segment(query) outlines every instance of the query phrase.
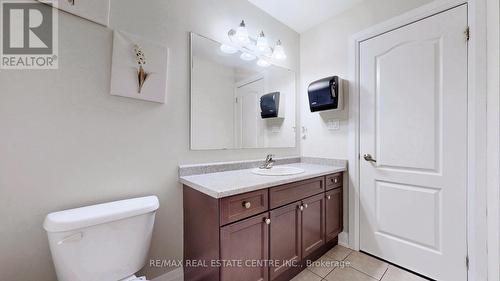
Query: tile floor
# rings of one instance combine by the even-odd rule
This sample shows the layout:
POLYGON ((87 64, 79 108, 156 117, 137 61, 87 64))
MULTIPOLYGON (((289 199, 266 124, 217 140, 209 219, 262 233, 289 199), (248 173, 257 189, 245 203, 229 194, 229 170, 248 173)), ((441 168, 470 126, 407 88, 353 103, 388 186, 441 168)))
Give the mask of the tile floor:
POLYGON ((356 252, 341 246, 336 246, 326 253, 313 264, 291 280, 294 281, 382 281, 428 281, 420 277, 362 253, 356 252))

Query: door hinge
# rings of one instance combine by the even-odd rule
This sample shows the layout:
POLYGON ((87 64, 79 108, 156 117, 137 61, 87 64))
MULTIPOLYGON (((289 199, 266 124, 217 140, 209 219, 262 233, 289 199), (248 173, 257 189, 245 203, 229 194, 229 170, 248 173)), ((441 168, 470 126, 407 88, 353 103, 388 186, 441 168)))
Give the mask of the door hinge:
POLYGON ((465 31, 464 32, 466 40, 467 41, 471 40, 470 39, 470 27, 467 27, 465 31))
POLYGON ((469 265, 470 261, 469 263, 469 258, 470 257, 466 256, 466 268, 468 272, 469 270, 469 265))

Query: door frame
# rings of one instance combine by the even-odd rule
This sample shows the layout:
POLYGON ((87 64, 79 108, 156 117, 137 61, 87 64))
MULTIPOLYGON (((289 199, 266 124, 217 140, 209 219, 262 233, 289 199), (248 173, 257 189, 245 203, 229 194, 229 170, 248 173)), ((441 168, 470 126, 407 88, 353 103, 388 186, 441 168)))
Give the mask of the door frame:
POLYGON ((499 95, 500 85, 500 5, 498 0, 487 0, 486 4, 487 10, 486 19, 487 17, 487 71, 487 110, 488 114, 487 121, 487 180, 488 232, 488 280, 495 281, 500 281, 500 245, 499 241, 500 233, 500 192, 498 187, 500 186, 500 99, 499 95))
POLYGON ((487 103, 486 86, 487 63, 486 56, 486 0, 442 0, 433 2, 371 27, 352 36, 349 43, 349 125, 349 150, 348 159, 349 181, 349 246, 355 250, 360 250, 360 198, 359 194, 360 170, 360 133, 359 100, 360 96, 359 85, 359 65, 360 43, 366 40, 464 4, 468 4, 468 21, 471 36, 468 46, 468 119, 467 186, 467 245, 469 261, 468 280, 473 281, 482 281, 487 280, 488 264, 487 238, 488 228, 486 213, 487 209, 487 191, 497 187, 486 185, 486 161, 487 157, 486 148, 487 119, 486 108, 487 103))

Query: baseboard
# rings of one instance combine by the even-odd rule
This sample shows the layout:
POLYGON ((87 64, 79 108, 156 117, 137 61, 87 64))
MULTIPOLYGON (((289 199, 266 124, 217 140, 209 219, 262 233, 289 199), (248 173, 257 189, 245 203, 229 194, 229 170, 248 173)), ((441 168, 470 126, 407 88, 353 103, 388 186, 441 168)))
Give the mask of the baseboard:
POLYGON ((341 232, 338 236, 338 244, 341 246, 348 248, 350 248, 348 238, 348 232, 341 232))
POLYGON ((155 278, 152 280, 150 281, 183 281, 183 269, 184 268, 180 267, 155 278))

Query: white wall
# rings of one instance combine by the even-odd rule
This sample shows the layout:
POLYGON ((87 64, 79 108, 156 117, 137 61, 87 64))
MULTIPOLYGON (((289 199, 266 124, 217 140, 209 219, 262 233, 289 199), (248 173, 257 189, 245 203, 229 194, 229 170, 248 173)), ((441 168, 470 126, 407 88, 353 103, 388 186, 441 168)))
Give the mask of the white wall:
MULTIPOLYGON (((299 93, 301 126, 306 128, 305 133, 301 130, 301 152, 304 157, 321 157, 343 159, 347 159, 350 144, 348 142, 348 91, 349 81, 345 80, 343 84, 344 92, 344 109, 339 111, 330 111, 315 113, 310 112, 308 101, 307 88, 311 82, 329 76, 336 75, 347 80, 349 68, 348 60, 351 36, 376 24, 428 3, 432 0, 379 0, 377 1, 364 1, 345 12, 305 32, 300 34, 300 67, 301 75, 299 93), (340 130, 329 130, 326 123, 332 120, 340 120, 340 130)), ((349 194, 347 188, 349 180, 344 177, 344 231, 349 232, 348 209, 349 194)))
MULTIPOLYGON (((189 151, 189 30, 220 40, 224 39, 228 28, 236 26, 241 19, 245 19, 253 35, 263 28, 268 36, 282 39, 289 58, 283 65, 298 72, 299 35, 244 0, 113 0, 111 6, 111 27, 164 43, 170 48, 168 74, 167 102, 163 105, 109 95, 109 88, 112 36, 111 30, 65 13, 59 13, 59 71, 0 71, 0 212, 2 220, 0 227, 0 272, 2 280, 21 280, 54 281, 55 277, 45 233, 42 228, 44 216, 53 211, 107 201, 152 194, 159 196, 161 206, 157 215, 150 256, 155 259, 182 258, 182 189, 177 180, 177 166, 181 164, 217 161, 263 158, 267 153, 275 153, 280 156, 299 155, 299 149, 264 149, 213 151, 189 151)), ((152 278, 168 270, 146 268, 147 277, 152 278)))
POLYGON ((306 136, 301 139, 301 149, 303 156, 340 158, 347 159, 348 155, 348 128, 347 115, 348 102, 347 97, 348 81, 344 81, 344 110, 335 112, 311 113, 308 105, 307 86, 314 81, 329 76, 336 75, 345 79, 348 73, 349 38, 354 34, 375 24, 386 20, 427 3, 432 0, 379 0, 377 1, 364 1, 345 12, 305 32, 300 34, 300 62, 301 78, 300 87, 301 125, 307 128, 306 136), (328 130, 326 123, 330 120, 340 120, 340 130, 328 130))

